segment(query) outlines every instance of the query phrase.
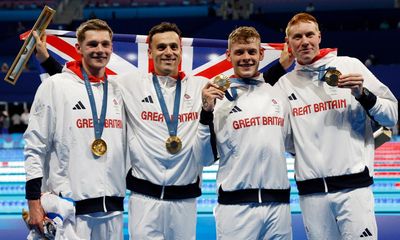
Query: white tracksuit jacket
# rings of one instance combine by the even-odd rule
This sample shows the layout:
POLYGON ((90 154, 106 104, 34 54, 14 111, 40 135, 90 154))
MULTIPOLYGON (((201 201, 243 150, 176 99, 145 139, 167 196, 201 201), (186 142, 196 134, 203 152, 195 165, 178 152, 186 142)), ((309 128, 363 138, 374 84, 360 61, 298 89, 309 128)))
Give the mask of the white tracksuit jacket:
MULTIPOLYGON (((209 80, 202 77, 185 76, 181 73, 182 84, 177 135, 182 141, 182 150, 176 154, 171 154, 166 150, 165 142, 169 136, 167 125, 164 119, 163 115, 152 80, 152 73, 146 74, 138 72, 130 72, 117 81, 123 93, 123 97, 127 113, 130 154, 132 173, 134 177, 162 186, 181 185, 196 183, 197 177, 201 177, 203 163, 208 165, 214 162, 214 157, 210 142, 210 127, 199 123, 201 106, 202 104, 201 91, 203 87, 209 80)), ((169 114, 172 115, 174 106, 176 84, 176 80, 170 77, 163 77, 159 76, 158 78, 169 114)))
POLYGON ((217 142, 217 147, 220 158, 217 180, 218 187, 222 186, 223 191, 232 191, 244 189, 288 189, 290 186, 288 181, 286 160, 284 155, 285 149, 285 145, 290 148, 292 147, 290 131, 289 112, 289 107, 288 100, 279 87, 273 87, 265 83, 260 74, 260 83, 256 85, 241 85, 237 83, 232 83, 230 87, 241 86, 237 88, 238 98, 231 102, 226 97, 221 101, 217 100, 217 102, 214 113, 214 126, 217 142))
POLYGON ((305 68, 313 69, 323 66, 323 68, 334 67, 343 74, 354 73, 362 74, 364 81, 363 86, 378 97, 374 106, 369 110, 369 114, 381 125, 389 127, 394 126, 398 120, 397 100, 389 89, 383 84, 357 59, 348 57, 338 57, 336 51, 332 51, 320 59, 309 65, 304 66, 297 63, 294 70, 281 77, 277 84, 281 87, 289 99, 291 110, 291 123, 293 131, 295 149, 296 153, 295 168, 296 179, 300 181, 331 176, 345 175, 362 172, 367 165, 371 177, 373 174, 374 146, 373 132, 371 128, 371 121, 366 111, 351 93, 350 89, 344 88, 332 87, 319 80, 317 71, 313 72, 301 71, 305 68))
MULTIPOLYGON (((126 168, 126 134, 123 104, 120 92, 115 86, 115 82, 109 79, 108 90, 107 112, 104 129, 101 138, 106 141, 108 148, 105 155, 95 158, 91 150, 91 144, 95 140, 91 109, 89 100, 84 83, 78 76, 65 66, 62 73, 53 76, 45 80, 38 89, 31 110, 29 125, 24 135, 25 145, 25 165, 27 181, 43 177, 44 183, 41 191, 49 191, 76 200, 74 201, 109 196, 124 197, 126 190, 125 178, 126 168)), ((103 93, 103 88, 99 82, 91 84, 99 117, 101 112, 103 93)))

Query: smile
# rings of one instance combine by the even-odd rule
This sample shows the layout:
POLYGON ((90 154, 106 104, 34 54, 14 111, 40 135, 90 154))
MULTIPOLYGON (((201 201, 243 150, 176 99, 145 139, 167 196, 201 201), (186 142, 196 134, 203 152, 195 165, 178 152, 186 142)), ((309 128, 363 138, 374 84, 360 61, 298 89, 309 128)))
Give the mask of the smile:
POLYGON ((92 57, 93 59, 100 60, 107 59, 107 57, 106 56, 102 56, 100 57, 92 57))
POLYGON ((311 49, 303 49, 299 52, 306 53, 307 53, 311 51, 311 49))
POLYGON ((253 64, 240 64, 237 66, 242 67, 251 67, 255 65, 253 64))

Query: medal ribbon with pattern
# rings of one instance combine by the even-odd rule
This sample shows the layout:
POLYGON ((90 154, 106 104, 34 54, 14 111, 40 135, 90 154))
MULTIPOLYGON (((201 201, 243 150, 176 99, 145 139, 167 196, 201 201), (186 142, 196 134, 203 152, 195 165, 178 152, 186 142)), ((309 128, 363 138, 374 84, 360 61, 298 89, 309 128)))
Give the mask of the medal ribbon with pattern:
MULTIPOLYGON (((256 85, 260 83, 260 81, 254 79, 244 78, 230 78, 230 82, 233 83, 235 83, 243 85, 256 85)), ((234 101, 238 97, 237 90, 237 86, 233 87, 231 85, 231 89, 232 95, 227 91, 225 91, 225 95, 229 101, 234 101)))
POLYGON ((178 119, 180 102, 181 94, 181 79, 178 77, 176 85, 176 90, 175 94, 173 114, 172 119, 170 117, 161 89, 157 76, 154 73, 152 78, 154 87, 160 104, 161 109, 165 119, 170 137, 166 141, 166 148, 169 153, 174 154, 178 153, 182 147, 182 143, 179 137, 177 137, 178 119))
POLYGON ((84 78, 84 81, 88 95, 90 103, 91 108, 94 127, 95 139, 92 144, 91 149, 94 155, 99 157, 105 154, 107 150, 107 145, 105 141, 101 138, 104 127, 105 120, 107 108, 108 89, 108 85, 107 76, 105 75, 104 83, 103 88, 103 96, 101 114, 99 119, 98 117, 97 110, 93 93, 91 85, 87 74, 83 68, 81 68, 82 73, 84 78))
POLYGON ((337 67, 331 67, 325 68, 325 65, 321 65, 323 66, 316 68, 303 67, 305 68, 300 69, 300 71, 305 72, 318 72, 318 79, 322 81, 325 81, 328 85, 333 86, 337 86, 338 84, 339 78, 341 74, 342 73, 335 68, 337 67))

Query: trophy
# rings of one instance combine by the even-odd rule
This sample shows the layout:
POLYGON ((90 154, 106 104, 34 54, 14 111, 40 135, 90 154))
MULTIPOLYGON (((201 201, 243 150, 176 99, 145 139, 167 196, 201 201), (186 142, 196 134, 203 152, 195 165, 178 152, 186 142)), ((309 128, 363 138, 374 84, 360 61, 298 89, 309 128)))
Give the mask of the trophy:
POLYGON ((18 54, 13 63, 8 71, 4 80, 14 85, 18 79, 30 57, 32 53, 35 48, 35 44, 36 42, 32 34, 33 30, 37 32, 39 36, 42 36, 45 30, 49 24, 56 11, 47 6, 45 6, 33 27, 30 33, 26 39, 18 54))
POLYGON ((341 74, 341 72, 335 69, 329 69, 325 74, 323 77, 324 81, 329 85, 332 86, 336 86, 338 85, 338 81, 341 74))
POLYGON ((379 148, 382 145, 387 142, 391 140, 393 134, 391 129, 390 129, 386 127, 381 126, 373 133, 374 139, 375 149, 379 148))
POLYGON ((217 75, 213 80, 213 83, 219 86, 218 88, 222 91, 226 92, 225 91, 230 87, 230 81, 228 77, 222 74, 217 75))

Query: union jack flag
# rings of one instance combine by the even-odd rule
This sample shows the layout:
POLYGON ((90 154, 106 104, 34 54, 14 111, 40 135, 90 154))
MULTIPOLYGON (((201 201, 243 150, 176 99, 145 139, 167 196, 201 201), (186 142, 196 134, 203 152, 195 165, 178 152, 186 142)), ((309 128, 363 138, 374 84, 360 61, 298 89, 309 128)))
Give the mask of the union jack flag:
MULTIPOLYGON (((228 76, 233 75, 233 71, 231 63, 226 60, 225 54, 227 47, 227 40, 219 40, 195 38, 182 38, 182 56, 184 60, 181 64, 180 69, 189 75, 203 76, 210 79, 221 73, 228 76)), ((148 45, 146 41, 147 35, 119 34, 114 34, 113 39, 113 53, 107 68, 107 75, 115 75, 128 69, 138 69, 142 71, 148 71, 151 66, 151 62, 149 62, 147 54, 148 45)), ((77 41, 74 31, 50 30, 46 29, 47 39, 47 48, 58 61, 62 64, 69 61, 81 59, 79 55, 76 51, 74 46, 77 41)), ((262 46, 265 50, 265 56, 259 67, 260 72, 265 71, 272 63, 278 59, 283 48, 283 44, 279 43, 262 43, 262 46)), ((22 40, 29 32, 21 35, 22 40)))

